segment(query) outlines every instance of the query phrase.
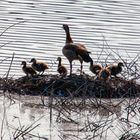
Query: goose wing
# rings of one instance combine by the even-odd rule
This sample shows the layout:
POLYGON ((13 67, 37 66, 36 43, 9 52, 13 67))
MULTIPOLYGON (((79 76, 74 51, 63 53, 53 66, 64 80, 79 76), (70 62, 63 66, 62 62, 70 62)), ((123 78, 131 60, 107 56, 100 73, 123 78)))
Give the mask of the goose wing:
POLYGON ((84 45, 77 43, 70 43, 66 45, 63 47, 67 50, 71 51, 76 54, 76 55, 81 57, 85 62, 90 62, 92 60, 90 56, 89 55, 90 52, 88 51, 87 50, 84 45))

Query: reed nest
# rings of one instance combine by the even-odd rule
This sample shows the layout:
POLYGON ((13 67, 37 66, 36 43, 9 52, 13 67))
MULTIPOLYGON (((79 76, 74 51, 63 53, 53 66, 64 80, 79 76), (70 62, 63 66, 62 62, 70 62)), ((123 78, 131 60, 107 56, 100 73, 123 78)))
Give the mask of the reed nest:
POLYGON ((65 97, 76 97, 87 98, 92 97, 105 98, 109 98, 138 97, 140 93, 140 85, 134 81, 132 80, 125 80, 124 78, 118 77, 113 77, 109 80, 107 81, 103 81, 91 76, 85 74, 81 75, 77 75, 73 74, 75 75, 64 77, 62 77, 58 75, 39 75, 35 77, 23 77, 16 79, 5 79, 7 78, 0 79, 0 88, 3 92, 7 91, 11 93, 16 93, 22 95, 36 95, 65 97))

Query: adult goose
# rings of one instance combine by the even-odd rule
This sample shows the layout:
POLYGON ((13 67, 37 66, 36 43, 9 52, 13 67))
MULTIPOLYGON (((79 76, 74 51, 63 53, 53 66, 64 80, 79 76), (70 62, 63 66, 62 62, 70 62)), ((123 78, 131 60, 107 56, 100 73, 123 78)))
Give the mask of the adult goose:
POLYGON ((70 64, 70 76, 72 73, 72 64, 73 60, 79 60, 81 64, 80 74, 81 72, 82 74, 83 65, 83 61, 87 62, 91 62, 92 60, 90 56, 89 55, 90 52, 88 51, 87 50, 83 44, 77 43, 73 43, 73 41, 70 34, 69 26, 67 24, 63 24, 63 28, 65 31, 66 35, 66 39, 65 44, 62 50, 63 55, 67 58, 70 64))
POLYGON ((107 66, 106 68, 110 70, 111 74, 112 75, 116 77, 118 76, 116 75, 122 72, 122 67, 125 65, 121 62, 117 63, 119 64, 107 66))
POLYGON ((31 63, 32 61, 32 65, 33 69, 34 69, 39 72, 39 73, 43 74, 45 70, 49 68, 47 64, 43 62, 39 61, 38 61, 34 58, 32 58, 30 62, 31 63), (43 73, 41 73, 41 72, 42 72, 43 73))
POLYGON ((27 65, 26 61, 22 61, 21 64, 22 65, 23 65, 22 69, 24 73, 28 76, 31 75, 32 76, 36 74, 36 72, 31 66, 27 66, 27 65))
POLYGON ((60 57, 57 58, 58 63, 58 67, 57 70, 60 75, 65 76, 67 75, 67 70, 65 66, 61 64, 62 60, 62 58, 60 57))
POLYGON ((102 66, 97 64, 93 64, 93 61, 90 62, 90 68, 89 66, 90 71, 96 75, 98 75, 98 74, 102 68, 102 66))

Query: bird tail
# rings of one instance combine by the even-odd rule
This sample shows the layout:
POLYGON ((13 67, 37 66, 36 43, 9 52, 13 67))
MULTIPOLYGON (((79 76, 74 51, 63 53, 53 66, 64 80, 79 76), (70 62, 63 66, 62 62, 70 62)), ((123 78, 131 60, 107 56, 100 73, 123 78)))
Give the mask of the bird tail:
POLYGON ((86 53, 82 55, 79 55, 82 57, 83 61, 88 62, 92 62, 93 61, 89 54, 89 52, 86 53))

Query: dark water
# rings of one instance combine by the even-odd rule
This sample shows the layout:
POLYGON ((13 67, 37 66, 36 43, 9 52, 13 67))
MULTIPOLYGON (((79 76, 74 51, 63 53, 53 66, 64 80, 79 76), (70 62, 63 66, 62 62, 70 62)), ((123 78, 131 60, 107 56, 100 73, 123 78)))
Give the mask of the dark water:
MULTIPOLYGON (((33 57, 46 61, 49 65, 50 69, 48 73, 56 72, 56 66, 55 62, 57 57, 60 56, 64 57, 61 50, 64 45, 65 39, 65 34, 62 28, 62 24, 67 23, 70 27, 72 37, 75 42, 80 42, 86 45, 87 49, 92 52, 91 56, 96 62, 99 57, 99 62, 101 62, 104 66, 106 58, 110 62, 117 62, 123 59, 129 63, 136 57, 137 57, 137 62, 139 65, 139 58, 137 56, 140 52, 140 4, 139 0, 132 0, 134 1, 126 0, 73 0, 23 0, 25 1, 17 0, 0 0, 0 31, 1 33, 10 26, 12 26, 3 33, 0 38, 0 45, 4 45, 0 50, 1 55, 0 60, 0 73, 2 77, 8 70, 13 52, 15 53, 14 59, 10 73, 10 77, 14 75, 14 77, 23 75, 20 64, 23 59, 28 61, 33 57), (11 25, 16 24, 13 26, 11 25)), ((88 66, 89 68, 89 64, 85 64, 85 72, 89 73, 88 66)), ((79 62, 75 62, 74 65, 76 69, 79 68, 79 62)), ((66 66, 68 63, 68 61, 64 58, 63 62, 66 66)))

